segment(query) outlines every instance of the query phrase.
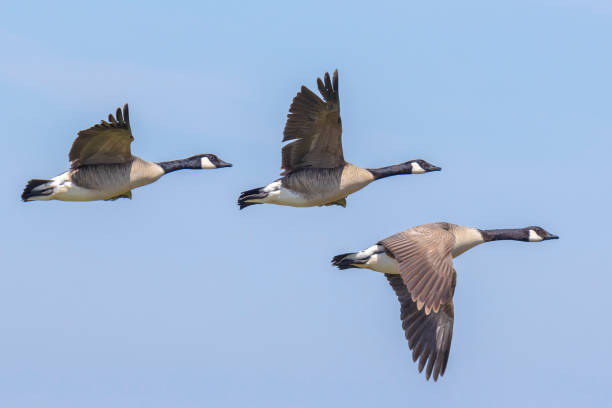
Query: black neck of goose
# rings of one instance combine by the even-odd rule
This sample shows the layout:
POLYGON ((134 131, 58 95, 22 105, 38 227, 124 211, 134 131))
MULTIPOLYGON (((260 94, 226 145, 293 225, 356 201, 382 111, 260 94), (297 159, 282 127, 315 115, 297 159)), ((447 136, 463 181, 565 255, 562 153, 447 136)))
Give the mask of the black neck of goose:
POLYGON ((159 162, 157 164, 162 167, 165 173, 169 173, 175 171, 185 169, 202 169, 201 161, 201 157, 189 157, 191 158, 175 160, 171 161, 159 162))
POLYGON ((481 233, 485 242, 501 240, 529 241, 529 232, 524 229, 494 229, 490 230, 480 230, 481 233))
POLYGON ((372 169, 367 169, 374 177, 375 180, 397 175, 404 174, 412 174, 412 169, 411 162, 408 162, 400 164, 380 168, 372 169))

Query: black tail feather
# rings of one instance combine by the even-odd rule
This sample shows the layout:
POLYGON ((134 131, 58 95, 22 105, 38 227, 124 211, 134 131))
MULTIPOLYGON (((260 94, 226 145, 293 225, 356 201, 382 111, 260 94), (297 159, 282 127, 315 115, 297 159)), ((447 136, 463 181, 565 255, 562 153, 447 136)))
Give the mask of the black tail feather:
POLYGON ((24 201, 28 201, 28 199, 37 196, 43 196, 52 194, 52 188, 37 191, 33 193, 33 189, 44 184, 51 182, 53 180, 35 179, 31 179, 27 184, 20 198, 24 201))
POLYGON ((261 204, 263 203, 246 202, 237 201, 240 209, 241 210, 249 206, 254 205, 261 204))
POLYGON ((354 253, 345 253, 338 255, 334 256, 331 262, 335 266, 342 270, 352 268, 356 268, 355 264, 362 264, 366 262, 365 260, 346 259, 347 255, 351 255, 354 253))
POLYGON ((238 199, 238 204, 241 210, 245 208, 252 205, 260 204, 262 203, 248 202, 246 200, 257 199, 263 199, 269 194, 262 191, 264 187, 260 187, 245 191, 241 193, 238 199))
POLYGON ((240 198, 244 197, 244 196, 256 194, 260 193, 263 188, 264 187, 258 187, 260 188, 255 188, 250 190, 244 191, 240 194, 240 198))

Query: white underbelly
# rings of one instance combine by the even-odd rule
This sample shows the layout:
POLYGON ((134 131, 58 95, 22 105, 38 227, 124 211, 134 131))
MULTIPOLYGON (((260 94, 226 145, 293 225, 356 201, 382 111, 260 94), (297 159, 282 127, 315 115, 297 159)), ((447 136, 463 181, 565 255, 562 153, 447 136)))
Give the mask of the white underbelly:
POLYGON ((270 197, 273 203, 291 206, 300 207, 305 207, 310 206, 317 205, 314 200, 310 200, 304 196, 285 187, 281 186, 278 190, 272 192, 269 197, 270 197))
POLYGON ((73 201, 84 201, 107 200, 118 196, 130 190, 128 187, 121 187, 109 188, 102 190, 97 190, 81 187, 72 182, 67 172, 52 179, 53 192, 51 195, 42 197, 39 199, 48 200, 73 201))
POLYGON ((323 194, 319 193, 310 198, 302 194, 281 186, 281 187, 277 194, 273 193, 271 198, 273 203, 278 204, 299 207, 321 206, 338 201, 347 196, 350 192, 345 194, 344 192, 335 192, 328 194, 323 194))
POLYGON ((358 190, 364 186, 364 183, 351 185, 340 190, 336 189, 325 191, 313 191, 307 195, 292 190, 283 185, 279 179, 263 188, 263 192, 269 193, 265 198, 257 199, 250 199, 249 202, 264 203, 270 203, 280 205, 299 207, 303 207, 320 206, 335 202, 344 198, 348 195, 358 190))
POLYGON ((263 188, 263 192, 267 193, 266 197, 258 199, 252 199, 248 202, 263 203, 269 203, 281 205, 300 207, 306 207, 315 205, 319 205, 316 201, 310 200, 304 196, 283 186, 280 180, 271 183, 263 188))
POLYGON ((126 191, 117 191, 115 192, 94 190, 80 187, 71 182, 66 182, 49 198, 64 201, 85 201, 106 200, 118 196, 126 191))

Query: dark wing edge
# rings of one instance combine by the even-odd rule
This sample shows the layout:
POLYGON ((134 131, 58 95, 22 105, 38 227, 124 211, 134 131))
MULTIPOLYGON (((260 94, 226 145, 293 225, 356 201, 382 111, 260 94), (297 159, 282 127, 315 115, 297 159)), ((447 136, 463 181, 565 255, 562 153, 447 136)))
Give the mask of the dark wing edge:
POLYGON ((114 129, 121 130, 125 130, 129 132, 130 142, 134 140, 131 131, 129 116, 129 108, 127 103, 123 106, 123 111, 118 107, 116 111, 116 117, 111 114, 108 115, 108 122, 103 120, 101 122, 87 129, 79 131, 77 139, 74 142, 69 153, 69 160, 73 169, 82 165, 82 161, 79 156, 86 145, 102 131, 114 129))
MULTIPOLYGON (((438 312, 427 314, 422 310, 418 309, 400 275, 384 274, 397 295, 401 308, 400 318, 405 335, 412 353, 413 362, 418 360, 418 369, 421 373, 425 367, 425 376, 428 381, 433 374, 433 378, 436 382, 438 377, 444 375, 449 357, 452 338, 454 315, 454 307, 452 300, 448 303, 443 305, 438 312)), ((453 280, 453 293, 456 280, 456 274, 453 280)))
POLYGON ((333 83, 330 79, 329 73, 325 73, 324 77, 325 83, 317 77, 317 85, 319 90, 325 101, 305 86, 302 86, 300 91, 294 98, 290 107, 287 121, 284 130, 282 142, 295 139, 299 139, 310 136, 310 134, 304 135, 304 124, 308 129, 316 119, 316 115, 325 110, 330 111, 339 111, 338 72, 336 68, 333 74, 333 83))
POLYGON ((296 168, 307 167, 307 165, 300 165, 299 161, 312 150, 312 144, 318 141, 318 137, 326 131, 339 140, 330 142, 328 146, 339 149, 339 159, 335 160, 340 164, 344 163, 341 141, 341 124, 339 104, 338 79, 338 73, 337 68, 333 73, 332 80, 328 72, 324 74, 324 81, 317 77, 317 86, 324 100, 305 86, 302 86, 300 91, 294 98, 290 107, 283 134, 282 142, 296 140, 284 146, 282 150, 282 163, 281 168, 288 172, 296 168))

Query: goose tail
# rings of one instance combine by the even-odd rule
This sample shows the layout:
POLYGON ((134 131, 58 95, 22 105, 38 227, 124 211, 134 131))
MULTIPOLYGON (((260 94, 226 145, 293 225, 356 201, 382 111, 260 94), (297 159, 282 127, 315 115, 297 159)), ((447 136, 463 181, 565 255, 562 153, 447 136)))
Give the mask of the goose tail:
POLYGON ((268 193, 264 191, 264 187, 260 187, 256 188, 242 192, 238 199, 238 204, 241 210, 249 206, 257 204, 263 204, 260 202, 253 202, 249 200, 260 200, 266 198, 268 195, 268 193))
POLYGON ((365 264, 367 262, 367 258, 365 259, 357 259, 357 253, 345 253, 334 256, 331 262, 332 264, 342 270, 352 268, 359 268, 355 265, 365 264))
POLYGON ((53 192, 52 180, 38 179, 32 179, 28 181, 28 182, 22 193, 21 198, 24 202, 28 201, 39 200, 44 200, 48 196, 50 196, 53 192))

